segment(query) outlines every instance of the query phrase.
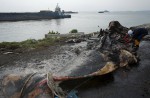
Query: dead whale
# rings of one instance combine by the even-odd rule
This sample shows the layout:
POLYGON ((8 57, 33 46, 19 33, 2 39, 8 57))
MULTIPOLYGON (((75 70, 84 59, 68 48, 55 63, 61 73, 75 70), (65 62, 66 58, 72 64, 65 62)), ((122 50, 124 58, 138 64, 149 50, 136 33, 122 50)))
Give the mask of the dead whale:
POLYGON ((99 42, 95 44, 95 49, 91 49, 91 50, 88 49, 79 54, 77 58, 75 58, 73 62, 68 63, 68 66, 67 66, 62 69, 57 73, 52 75, 50 73, 46 75, 32 74, 23 76, 15 75, 10 74, 5 76, 2 83, 3 85, 3 91, 5 95, 9 98, 35 98, 37 97, 42 98, 40 97, 49 98, 54 98, 54 96, 58 96, 61 98, 65 98, 66 96, 64 92, 59 86, 58 84, 63 81, 68 80, 85 78, 89 77, 98 76, 110 73, 120 67, 126 66, 132 63, 136 63, 137 61, 135 56, 131 53, 123 48, 121 43, 117 43, 117 45, 113 43, 109 42, 111 41, 108 35, 104 35, 99 42))
POLYGON ((94 48, 88 48, 87 44, 87 48, 83 51, 71 62, 68 61, 68 65, 56 73, 54 74, 49 72, 45 75, 46 74, 35 73, 27 75, 21 75, 23 76, 11 74, 4 76, 2 83, 4 96, 8 97, 9 98, 55 98, 56 95, 60 98, 67 98, 68 94, 59 86, 60 83, 67 80, 71 80, 80 79, 98 76, 104 75, 110 73, 111 73, 120 67, 128 66, 129 65, 135 63, 137 63, 137 60, 135 56, 130 51, 130 45, 126 46, 124 43, 118 42, 118 37, 115 36, 115 34, 111 34, 111 37, 109 34, 111 33, 103 31, 104 35, 99 37, 97 41, 93 40, 93 44, 92 47, 94 48))

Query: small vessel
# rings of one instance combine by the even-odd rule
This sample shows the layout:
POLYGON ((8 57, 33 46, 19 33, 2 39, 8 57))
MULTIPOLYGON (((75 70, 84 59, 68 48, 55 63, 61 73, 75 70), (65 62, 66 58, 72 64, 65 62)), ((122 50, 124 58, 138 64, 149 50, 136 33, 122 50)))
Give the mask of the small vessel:
POLYGON ((104 11, 100 11, 97 13, 101 13, 110 12, 106 10, 104 11))
POLYGON ((60 6, 59 8, 58 3, 55 9, 55 11, 47 10, 42 10, 39 12, 29 12, 15 13, 17 12, 9 13, 0 13, 0 21, 17 21, 30 20, 34 20, 49 19, 54 19, 67 18, 71 18, 71 15, 66 15, 62 12, 60 6))

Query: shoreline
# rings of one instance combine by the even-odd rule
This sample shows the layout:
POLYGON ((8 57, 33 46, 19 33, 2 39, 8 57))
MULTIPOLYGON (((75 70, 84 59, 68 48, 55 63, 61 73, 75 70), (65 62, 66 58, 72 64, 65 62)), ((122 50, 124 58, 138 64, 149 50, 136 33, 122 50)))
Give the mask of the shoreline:
MULTIPOLYGON (((130 28, 136 28, 140 27, 145 28, 149 31, 147 32, 150 32, 150 23, 145 23, 147 24, 143 24, 135 26, 131 26, 130 28)), ((19 43, 30 40, 34 40, 38 41, 39 40, 43 40, 47 38, 42 38, 44 39, 28 39, 21 41, 15 42, 17 41, 9 41, 11 42, 4 41, 0 42, 0 44, 2 43, 6 43, 4 42, 9 43, 10 43, 14 42, 19 43)), ((85 35, 89 35, 93 33, 87 33, 89 34, 83 34, 85 35)), ((45 35, 47 35, 46 33, 45 35)), ((65 34, 64 33, 64 35, 65 35, 65 34)))

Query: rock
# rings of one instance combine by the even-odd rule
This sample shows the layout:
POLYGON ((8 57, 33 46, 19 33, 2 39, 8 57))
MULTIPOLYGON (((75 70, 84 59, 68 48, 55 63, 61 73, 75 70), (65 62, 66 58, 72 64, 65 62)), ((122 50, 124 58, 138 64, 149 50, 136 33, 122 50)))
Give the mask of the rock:
POLYGON ((81 51, 77 48, 76 47, 75 52, 78 56, 79 55, 81 51))

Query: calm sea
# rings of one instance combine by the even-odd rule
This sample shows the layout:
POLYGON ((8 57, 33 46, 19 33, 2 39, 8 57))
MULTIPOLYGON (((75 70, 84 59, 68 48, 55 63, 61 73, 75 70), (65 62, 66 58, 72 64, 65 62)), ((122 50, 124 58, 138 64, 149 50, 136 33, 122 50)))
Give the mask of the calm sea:
POLYGON ((105 29, 107 28, 110 21, 114 20, 118 20, 122 25, 127 27, 139 25, 147 23, 150 23, 150 11, 142 11, 140 12, 112 12, 106 13, 88 12, 80 12, 77 14, 72 14, 72 18, 60 19, 45 20, 29 21, 8 22, 0 22, 0 42, 7 41, 7 42, 16 41, 22 41, 28 39, 40 39, 44 38, 45 34, 46 34, 50 31, 57 31, 60 33, 67 33, 73 29, 77 29, 79 32, 83 32, 88 33, 99 31, 99 27, 105 29))

